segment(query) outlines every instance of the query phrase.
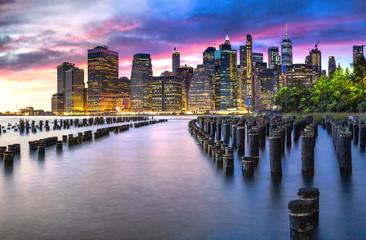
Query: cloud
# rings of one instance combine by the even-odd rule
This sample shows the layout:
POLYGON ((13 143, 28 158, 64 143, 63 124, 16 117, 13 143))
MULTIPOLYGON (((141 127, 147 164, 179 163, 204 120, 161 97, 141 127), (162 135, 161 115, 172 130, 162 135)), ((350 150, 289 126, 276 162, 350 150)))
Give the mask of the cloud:
POLYGON ((0 5, 10 4, 11 3, 15 3, 15 0, 0 0, 0 5))

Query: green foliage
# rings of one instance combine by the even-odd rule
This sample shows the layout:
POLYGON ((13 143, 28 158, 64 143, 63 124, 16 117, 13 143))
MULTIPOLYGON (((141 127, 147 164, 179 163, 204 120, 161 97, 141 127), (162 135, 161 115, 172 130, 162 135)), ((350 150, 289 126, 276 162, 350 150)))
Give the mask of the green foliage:
POLYGON ((281 106, 284 111, 289 112, 309 113, 310 112, 354 112, 358 111, 362 112, 366 112, 366 62, 365 58, 362 58, 353 65, 353 74, 347 68, 344 72, 342 69, 335 71, 332 75, 327 77, 321 76, 317 82, 313 84, 310 90, 305 87, 301 82, 294 82, 291 86, 280 89, 277 94, 275 99, 277 105, 281 106))

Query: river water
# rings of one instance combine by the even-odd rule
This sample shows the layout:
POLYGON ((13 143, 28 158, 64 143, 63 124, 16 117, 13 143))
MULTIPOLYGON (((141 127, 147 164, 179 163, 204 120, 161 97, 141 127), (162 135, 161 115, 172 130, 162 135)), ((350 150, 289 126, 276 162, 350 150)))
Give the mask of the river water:
MULTIPOLYGON (((57 153, 54 146, 47 148, 45 158, 39 158, 37 153, 30 153, 26 142, 46 137, 56 136, 99 128, 99 126, 23 134, 11 131, 0 135, 0 146, 21 142, 21 155, 16 157, 13 168, 5 167, 1 160, 0 179, 0 239, 190 239, 289 239, 288 201, 297 199, 297 192, 300 187, 318 187, 320 191, 320 215, 316 235, 316 239, 366 239, 366 153, 359 150, 359 146, 352 143, 353 170, 351 177, 344 177, 340 174, 335 153, 331 139, 320 126, 315 152, 315 176, 311 179, 304 179, 301 174, 300 143, 293 143, 291 149, 286 149, 282 162, 282 180, 271 180, 267 140, 266 149, 261 150, 261 157, 252 179, 242 178, 240 158, 235 155, 235 163, 234 174, 229 176, 215 167, 212 161, 203 151, 188 131, 188 122, 195 117, 186 117, 167 117, 170 121, 123 132, 72 147, 65 145, 62 153, 57 153)), ((19 117, 1 117, 0 122, 4 126, 9 122, 17 122, 19 117)), ((54 117, 33 117, 29 119, 49 119, 54 117)))

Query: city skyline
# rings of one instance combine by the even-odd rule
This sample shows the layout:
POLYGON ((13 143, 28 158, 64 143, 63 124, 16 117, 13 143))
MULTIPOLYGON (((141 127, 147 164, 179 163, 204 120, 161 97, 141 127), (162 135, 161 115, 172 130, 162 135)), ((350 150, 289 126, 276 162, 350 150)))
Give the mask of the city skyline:
POLYGON ((111 0, 104 3, 87 4, 83 0, 72 4, 44 4, 40 1, 36 3, 6 0, 0 2, 0 12, 3 16, 0 20, 0 103, 0 111, 15 110, 31 105, 36 108, 51 109, 49 98, 56 90, 56 67, 64 62, 71 62, 83 70, 87 81, 87 50, 99 45, 106 45, 111 49, 119 53, 119 76, 130 77, 133 55, 137 53, 147 53, 151 55, 154 76, 159 76, 161 72, 172 69, 171 54, 175 46, 180 52, 182 65, 187 64, 195 68, 197 64, 202 64, 202 53, 206 48, 215 44, 219 46, 228 34, 233 49, 238 51, 240 45, 245 45, 246 35, 251 34, 253 38, 253 53, 263 53, 265 61, 268 57, 268 48, 273 46, 281 48, 281 42, 285 37, 285 27, 286 21, 288 26, 288 37, 293 42, 293 63, 304 63, 305 58, 314 47, 315 42, 320 41, 318 49, 322 52, 322 67, 327 70, 329 56, 335 56, 344 68, 348 67, 352 61, 352 46, 365 44, 365 30, 366 18, 363 13, 366 9, 366 3, 357 0, 347 3, 331 1, 308 1, 300 3, 294 3, 286 1, 244 1, 209 2, 181 1, 174 4, 162 1, 160 9, 155 1, 125 1, 121 4, 111 0), (241 13, 238 9, 247 9, 251 14, 241 13), (37 14, 43 14, 42 18, 36 18, 37 14), (92 13, 93 19, 88 18, 92 13), (78 14, 73 14, 77 10, 78 14))

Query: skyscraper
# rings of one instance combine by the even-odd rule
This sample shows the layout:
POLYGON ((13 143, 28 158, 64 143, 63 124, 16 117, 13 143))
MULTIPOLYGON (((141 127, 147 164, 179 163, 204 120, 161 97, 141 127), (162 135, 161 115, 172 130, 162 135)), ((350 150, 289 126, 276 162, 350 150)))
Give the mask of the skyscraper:
POLYGON ((360 46, 353 46, 353 63, 354 63, 360 58, 363 56, 364 56, 364 45, 360 46))
POLYGON ((255 96, 254 89, 253 75, 252 46, 252 36, 248 34, 246 40, 246 81, 247 85, 246 90, 247 92, 246 105, 248 109, 254 109, 254 105, 255 101, 254 100, 255 96))
POLYGON ((211 110, 214 110, 215 108, 214 100, 215 90, 215 54, 216 48, 215 46, 213 47, 208 47, 203 53, 203 66, 207 74, 209 84, 211 92, 210 96, 211 98, 210 103, 211 101, 211 110))
POLYGON ((317 79, 313 79, 313 82, 316 82, 320 76, 321 74, 322 69, 321 64, 321 51, 319 50, 318 49, 316 44, 316 48, 311 50, 309 56, 310 56, 310 60, 313 71, 315 76, 319 76, 318 77, 317 79))
POLYGON ((252 55, 253 59, 253 63, 262 63, 263 61, 263 53, 253 53, 252 55))
POLYGON ((157 77, 152 77, 152 111, 159 112, 163 111, 174 112, 182 110, 182 82, 176 79, 176 76, 161 76, 157 77))
POLYGON ((287 23, 286 26, 286 36, 281 43, 281 50, 282 60, 283 72, 287 71, 286 70, 286 66, 290 66, 293 64, 292 47, 292 43, 290 39, 288 39, 287 28, 287 23))
POLYGON ((65 105, 65 101, 66 81, 66 71, 74 67, 73 63, 64 62, 58 66, 57 67, 57 93, 53 95, 52 100, 52 111, 56 114, 63 114, 65 111, 66 106, 65 105))
POLYGON ((107 46, 98 46, 93 49, 88 50, 88 111, 92 113, 105 112, 115 111, 116 105, 116 97, 118 89, 118 53, 114 51, 109 50, 107 46))
POLYGON ((333 56, 329 56, 328 65, 328 75, 330 76, 336 69, 336 64, 335 57, 333 56))
POLYGON ((174 48, 172 55, 172 71, 174 77, 177 73, 177 70, 180 66, 180 52, 174 48))
POLYGON ((207 111, 212 110, 211 97, 211 91, 208 76, 206 71, 204 67, 204 65, 197 65, 197 67, 194 71, 194 74, 193 74, 191 86, 188 93, 188 110, 191 111, 203 111, 203 112, 207 111))
POLYGON ((240 46, 240 66, 246 68, 247 64, 246 57, 247 59, 247 55, 246 50, 247 50, 247 46, 240 46))
POLYGON ((287 86, 289 86, 293 83, 297 81, 301 81, 309 90, 314 82, 313 79, 314 74, 313 73, 313 69, 311 65, 303 64, 294 64, 286 67, 286 72, 287 86))
POLYGON ((66 112, 70 114, 79 114, 84 113, 84 90, 85 86, 84 79, 84 70, 76 67, 74 67, 66 71, 65 98, 65 100, 66 112))
POLYGON ((220 45, 220 49, 215 52, 215 110, 226 110, 232 108, 237 108, 238 93, 237 78, 237 54, 236 50, 232 50, 230 42, 228 36, 227 36, 224 44, 220 45))
POLYGON ((133 60, 131 76, 131 106, 132 110, 137 112, 148 111, 152 111, 152 104, 151 99, 152 89, 151 87, 152 73, 153 75, 150 54, 135 54, 133 60))
POLYGON ((193 69, 191 66, 183 65, 185 66, 180 66, 177 70, 177 72, 176 79, 182 83, 182 109, 183 111, 187 111, 188 109, 188 92, 190 88, 191 83, 193 74, 193 69))
POLYGON ((268 49, 268 66, 271 70, 272 69, 277 65, 281 65, 280 64, 279 47, 271 47, 269 48, 268 49))

